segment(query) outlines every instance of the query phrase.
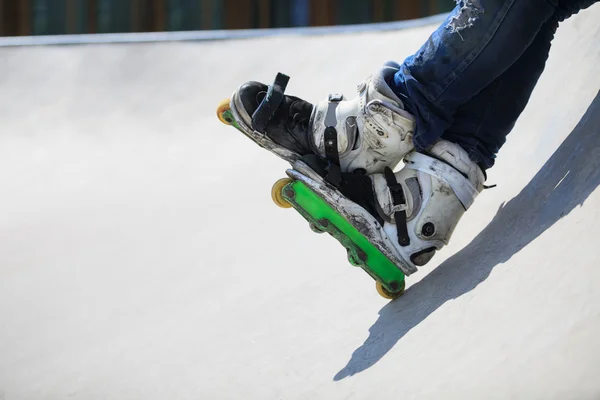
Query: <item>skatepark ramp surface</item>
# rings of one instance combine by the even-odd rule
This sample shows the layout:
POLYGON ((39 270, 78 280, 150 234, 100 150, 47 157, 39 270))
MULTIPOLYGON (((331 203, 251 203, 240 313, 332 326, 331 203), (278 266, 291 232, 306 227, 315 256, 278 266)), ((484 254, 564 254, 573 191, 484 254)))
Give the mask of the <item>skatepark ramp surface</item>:
POLYGON ((277 36, 219 41, 0 47, 0 399, 262 399, 591 399, 600 397, 600 290, 600 241, 598 233, 600 217, 600 6, 596 5, 560 25, 546 68, 526 109, 500 153, 486 184, 498 186, 482 193, 456 229, 451 244, 408 280, 405 295, 389 303, 376 294, 374 280, 347 262, 345 250, 329 235, 315 235, 296 211, 277 208, 270 199, 270 188, 289 166, 216 118, 215 107, 245 80, 271 82, 278 71, 292 76, 287 92, 316 102, 334 91, 353 96, 357 84, 385 60, 401 60, 418 49, 438 24, 433 23, 401 30, 277 36))

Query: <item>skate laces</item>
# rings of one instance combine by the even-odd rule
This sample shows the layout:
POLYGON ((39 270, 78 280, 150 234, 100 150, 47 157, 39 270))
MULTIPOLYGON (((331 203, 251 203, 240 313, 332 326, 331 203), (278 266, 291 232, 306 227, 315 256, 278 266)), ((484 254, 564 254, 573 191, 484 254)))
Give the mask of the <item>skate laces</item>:
POLYGON ((298 102, 294 102, 289 110, 289 115, 291 118, 288 122, 288 129, 293 132, 298 128, 303 132, 307 131, 310 118, 310 113, 307 112, 302 105, 298 105, 298 102))
POLYGON ((296 113, 292 115, 292 119, 289 124, 291 130, 295 130, 296 127, 301 127, 299 128, 303 131, 307 130, 308 126, 309 118, 299 113, 296 113))

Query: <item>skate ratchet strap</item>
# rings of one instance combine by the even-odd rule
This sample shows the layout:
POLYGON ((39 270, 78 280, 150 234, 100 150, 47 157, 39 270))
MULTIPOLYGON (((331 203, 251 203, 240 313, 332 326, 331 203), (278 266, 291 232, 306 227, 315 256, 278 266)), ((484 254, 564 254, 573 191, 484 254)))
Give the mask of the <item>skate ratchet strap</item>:
POLYGON ((440 180, 445 182, 450 186, 465 209, 466 210, 472 205, 479 192, 471 182, 460 172, 452 166, 441 160, 426 155, 421 153, 414 152, 405 157, 405 161, 409 163, 410 168, 426 173, 435 177, 440 180))
POLYGON ((394 210, 394 218, 396 223, 398 239, 398 243, 402 246, 408 246, 410 243, 407 224, 407 216, 406 212, 407 208, 406 199, 402 185, 398 183, 394 173, 388 166, 384 170, 384 175, 390 192, 394 210))
POLYGON ((279 107, 284 98, 284 93, 290 78, 282 73, 278 73, 272 85, 270 85, 266 94, 262 101, 252 116, 252 125, 253 129, 259 132, 264 133, 267 125, 279 107))
POLYGON ((329 162, 326 168, 327 173, 324 178, 326 182, 332 185, 338 189, 340 189, 342 180, 342 174, 341 169, 338 164, 336 164, 329 162))
POLYGON ((324 122, 325 126, 324 135, 324 141, 325 155, 327 160, 339 166, 340 165, 338 147, 338 136, 336 128, 337 122, 336 110, 340 102, 343 98, 343 96, 338 94, 334 94, 329 96, 328 108, 326 114, 324 122))

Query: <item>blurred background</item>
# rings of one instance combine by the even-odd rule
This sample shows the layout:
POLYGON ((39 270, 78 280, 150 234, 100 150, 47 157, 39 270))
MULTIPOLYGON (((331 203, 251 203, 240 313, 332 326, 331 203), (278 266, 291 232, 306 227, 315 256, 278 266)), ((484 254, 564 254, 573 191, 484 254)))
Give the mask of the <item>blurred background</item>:
POLYGON ((56 35, 65 34, 176 31, 224 29, 246 29, 284 27, 323 26, 394 21, 418 18, 450 11, 454 6, 454 0, 0 0, 0 36, 56 35))

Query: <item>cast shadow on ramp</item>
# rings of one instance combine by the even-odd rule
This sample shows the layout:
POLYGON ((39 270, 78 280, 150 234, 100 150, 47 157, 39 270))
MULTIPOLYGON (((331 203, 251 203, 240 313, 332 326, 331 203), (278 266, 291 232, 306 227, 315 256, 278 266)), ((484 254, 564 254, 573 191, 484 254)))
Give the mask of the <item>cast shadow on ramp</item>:
POLYGON ((422 280, 408 289, 404 296, 389 303, 380 310, 378 319, 369 330, 369 337, 353 354, 346 366, 334 376, 334 380, 338 381, 368 369, 376 363, 408 332, 424 320, 447 301, 457 298, 473 289, 487 278, 495 266, 505 262, 577 206, 582 204, 600 183, 600 91, 576 127, 524 189, 515 197, 500 208, 491 222, 465 247, 441 264, 422 280))

